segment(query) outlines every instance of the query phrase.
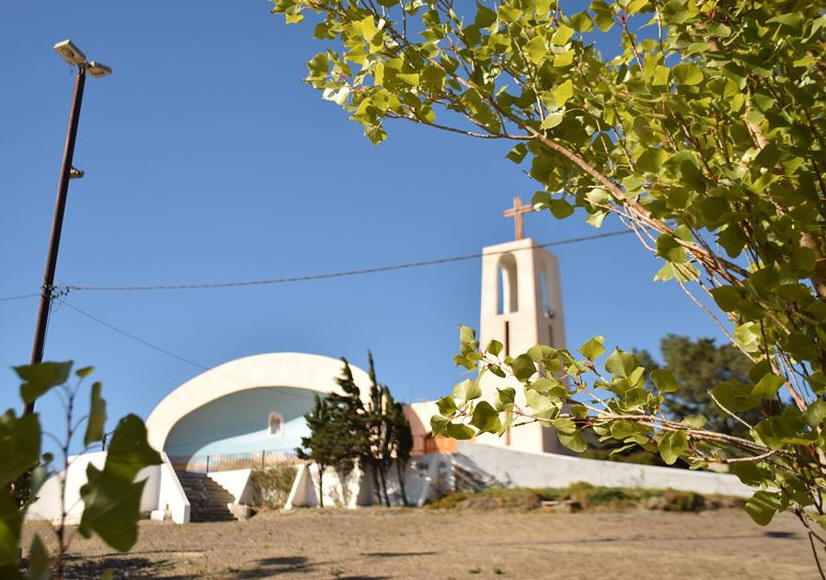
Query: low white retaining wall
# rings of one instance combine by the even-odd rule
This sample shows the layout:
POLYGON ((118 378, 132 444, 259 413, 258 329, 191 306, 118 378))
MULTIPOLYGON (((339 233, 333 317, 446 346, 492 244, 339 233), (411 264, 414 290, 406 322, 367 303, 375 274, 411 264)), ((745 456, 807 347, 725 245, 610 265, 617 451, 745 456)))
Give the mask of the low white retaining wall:
POLYGON ((534 453, 518 451, 476 443, 460 441, 458 445, 458 453, 466 458, 464 464, 469 461, 475 468, 494 477, 507 487, 562 488, 581 481, 598 486, 661 489, 670 489, 708 494, 721 494, 740 497, 750 497, 754 490, 742 484, 736 476, 728 474, 598 460, 543 453, 534 453))
MULTIPOLYGON (((80 496, 80 489, 87 481, 86 471, 89 464, 103 470, 107 452, 95 452, 70 457, 70 464, 65 476, 65 506, 67 513, 67 523, 76 524, 80 522, 84 506, 80 496)), ((27 511, 26 520, 47 520, 53 523, 59 523, 62 511, 60 499, 60 476, 56 473, 46 481, 37 494, 38 498, 27 511)), ((136 477, 136 481, 146 480, 142 494, 140 506, 141 512, 150 512, 158 508, 158 500, 161 487, 161 466, 149 466, 140 471, 136 477)))
POLYGON ((161 453, 163 463, 158 467, 160 474, 155 506, 151 514, 151 518, 162 521, 168 517, 175 523, 183 524, 190 522, 190 504, 166 453, 161 453))
POLYGON ((235 504, 248 504, 252 498, 252 489, 250 483, 252 469, 241 469, 239 470, 213 472, 207 473, 208 477, 223 487, 233 498, 235 504))

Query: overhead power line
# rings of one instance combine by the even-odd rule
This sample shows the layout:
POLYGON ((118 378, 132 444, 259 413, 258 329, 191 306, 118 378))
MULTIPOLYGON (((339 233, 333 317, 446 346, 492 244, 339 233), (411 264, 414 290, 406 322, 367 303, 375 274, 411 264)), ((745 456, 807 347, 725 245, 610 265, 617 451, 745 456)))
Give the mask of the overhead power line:
MULTIPOLYGON (((232 380, 252 386, 247 380, 234 376, 230 375, 194 361, 154 344, 124 330, 90 313, 75 306, 60 298, 54 299, 62 305, 67 307, 109 329, 122 335, 151 349, 201 370, 206 371, 214 372, 232 380)), ((282 393, 288 396, 309 400, 312 399, 312 395, 304 394, 287 389, 282 389, 282 393)))
MULTIPOLYGON (((283 284, 361 275, 422 267, 481 258, 484 253, 475 253, 466 255, 368 268, 321 274, 258 280, 191 284, 145 285, 61 285, 56 288, 68 292, 77 291, 145 291, 213 289, 283 284)), ((629 230, 623 230, 556 241, 537 245, 541 247, 552 247, 601 239, 634 233, 629 230)), ((508 253, 528 249, 508 250, 496 253, 508 253)))
POLYGON ((19 296, 0 297, 0 302, 6 302, 19 300, 34 297, 40 296, 40 293, 30 293, 32 294, 18 295, 19 296))

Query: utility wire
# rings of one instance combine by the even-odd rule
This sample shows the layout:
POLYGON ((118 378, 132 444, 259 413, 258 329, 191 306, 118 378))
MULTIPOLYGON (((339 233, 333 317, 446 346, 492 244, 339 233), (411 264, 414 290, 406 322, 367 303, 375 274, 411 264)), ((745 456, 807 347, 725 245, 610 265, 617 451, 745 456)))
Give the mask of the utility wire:
MULTIPOLYGON (((57 287, 67 292, 76 291, 143 291, 211 289, 282 284, 353 276, 406 269, 463 261, 479 258, 486 254, 480 253, 467 255, 369 268, 314 275, 258 280, 215 283, 161 285, 125 285, 121 286, 63 285, 57 287)), ((538 247, 552 247, 618 236, 633 233, 630 229, 587 236, 567 239, 538 245, 538 247)), ((536 245, 524 248, 490 253, 487 255, 493 255, 531 249, 536 245)))
MULTIPOLYGON (((115 332, 120 334, 149 348, 201 370, 215 372, 232 380, 251 386, 256 386, 243 379, 222 372, 218 372, 215 368, 211 368, 196 362, 151 343, 117 327, 84 310, 77 307, 60 298, 55 298, 55 301, 104 326, 115 332)), ((282 393, 286 395, 306 400, 311 400, 314 396, 294 392, 290 389, 282 389, 282 393)))
POLYGON ((0 297, 0 302, 6 302, 24 299, 34 297, 40 296, 40 293, 32 293, 32 294, 4 297, 0 297))
POLYGON ((180 361, 203 370, 209 370, 209 367, 198 363, 155 345, 117 327, 73 305, 62 299, 56 299, 59 303, 100 324, 118 333, 144 345, 145 346, 174 358, 180 361))

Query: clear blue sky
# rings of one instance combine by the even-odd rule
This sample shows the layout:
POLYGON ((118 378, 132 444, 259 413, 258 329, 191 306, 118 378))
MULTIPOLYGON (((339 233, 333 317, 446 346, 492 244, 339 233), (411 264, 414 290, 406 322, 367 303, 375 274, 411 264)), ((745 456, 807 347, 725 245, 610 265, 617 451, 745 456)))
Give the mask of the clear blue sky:
MULTIPOLYGON (((500 215, 516 194, 529 201, 536 185, 505 158, 507 143, 477 141, 401 123, 387 126, 391 138, 376 149, 340 109, 302 82, 305 61, 319 49, 308 26, 286 26, 265 1, 90 2, 3 2, 0 6, 0 63, 5 72, 0 107, 0 298, 37 293, 42 279, 74 74, 52 50, 53 43, 70 37, 88 56, 114 68, 111 78, 88 79, 74 162, 87 176, 71 183, 56 279, 57 284, 172 284, 264 279, 318 274, 475 253, 483 247, 512 239, 513 223, 500 215)), ((480 263, 476 260, 395 272, 254 288, 159 292, 75 292, 66 297, 68 303, 132 335, 205 367, 263 351, 299 351, 346 358, 365 367, 367 349, 374 351, 378 375, 403 401, 440 397, 463 377, 451 361, 458 342, 457 324, 478 325, 480 263)), ((659 264, 627 236, 558 247, 569 348, 574 349, 595 333, 605 334, 608 344, 657 350, 658 340, 668 332, 717 337, 716 327, 686 299, 677 286, 650 282, 659 264)), ((145 417, 167 393, 202 370, 128 338, 64 305, 52 312, 45 358, 95 365, 114 418, 130 411, 145 417)), ((0 301, 0 406, 19 408, 16 377, 9 367, 29 361, 38 298, 0 301)), ((549 214, 526 217, 526 233, 541 243, 600 232, 578 220, 555 221, 549 214)), ((39 407, 50 425, 57 406, 46 403, 39 407)), ((606 222, 602 231, 619 229, 616 223, 606 222)))

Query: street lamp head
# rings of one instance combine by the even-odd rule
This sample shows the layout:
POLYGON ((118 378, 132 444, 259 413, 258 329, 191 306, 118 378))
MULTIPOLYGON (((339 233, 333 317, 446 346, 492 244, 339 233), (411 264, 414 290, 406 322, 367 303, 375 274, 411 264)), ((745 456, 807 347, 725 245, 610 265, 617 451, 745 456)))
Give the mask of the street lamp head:
POLYGON ((94 61, 90 61, 87 65, 87 73, 94 77, 102 77, 110 75, 112 72, 111 68, 101 63, 94 61))
POLYGON ((71 65, 83 65, 86 61, 85 54, 75 45, 68 39, 63 41, 56 43, 53 48, 65 61, 71 65))

